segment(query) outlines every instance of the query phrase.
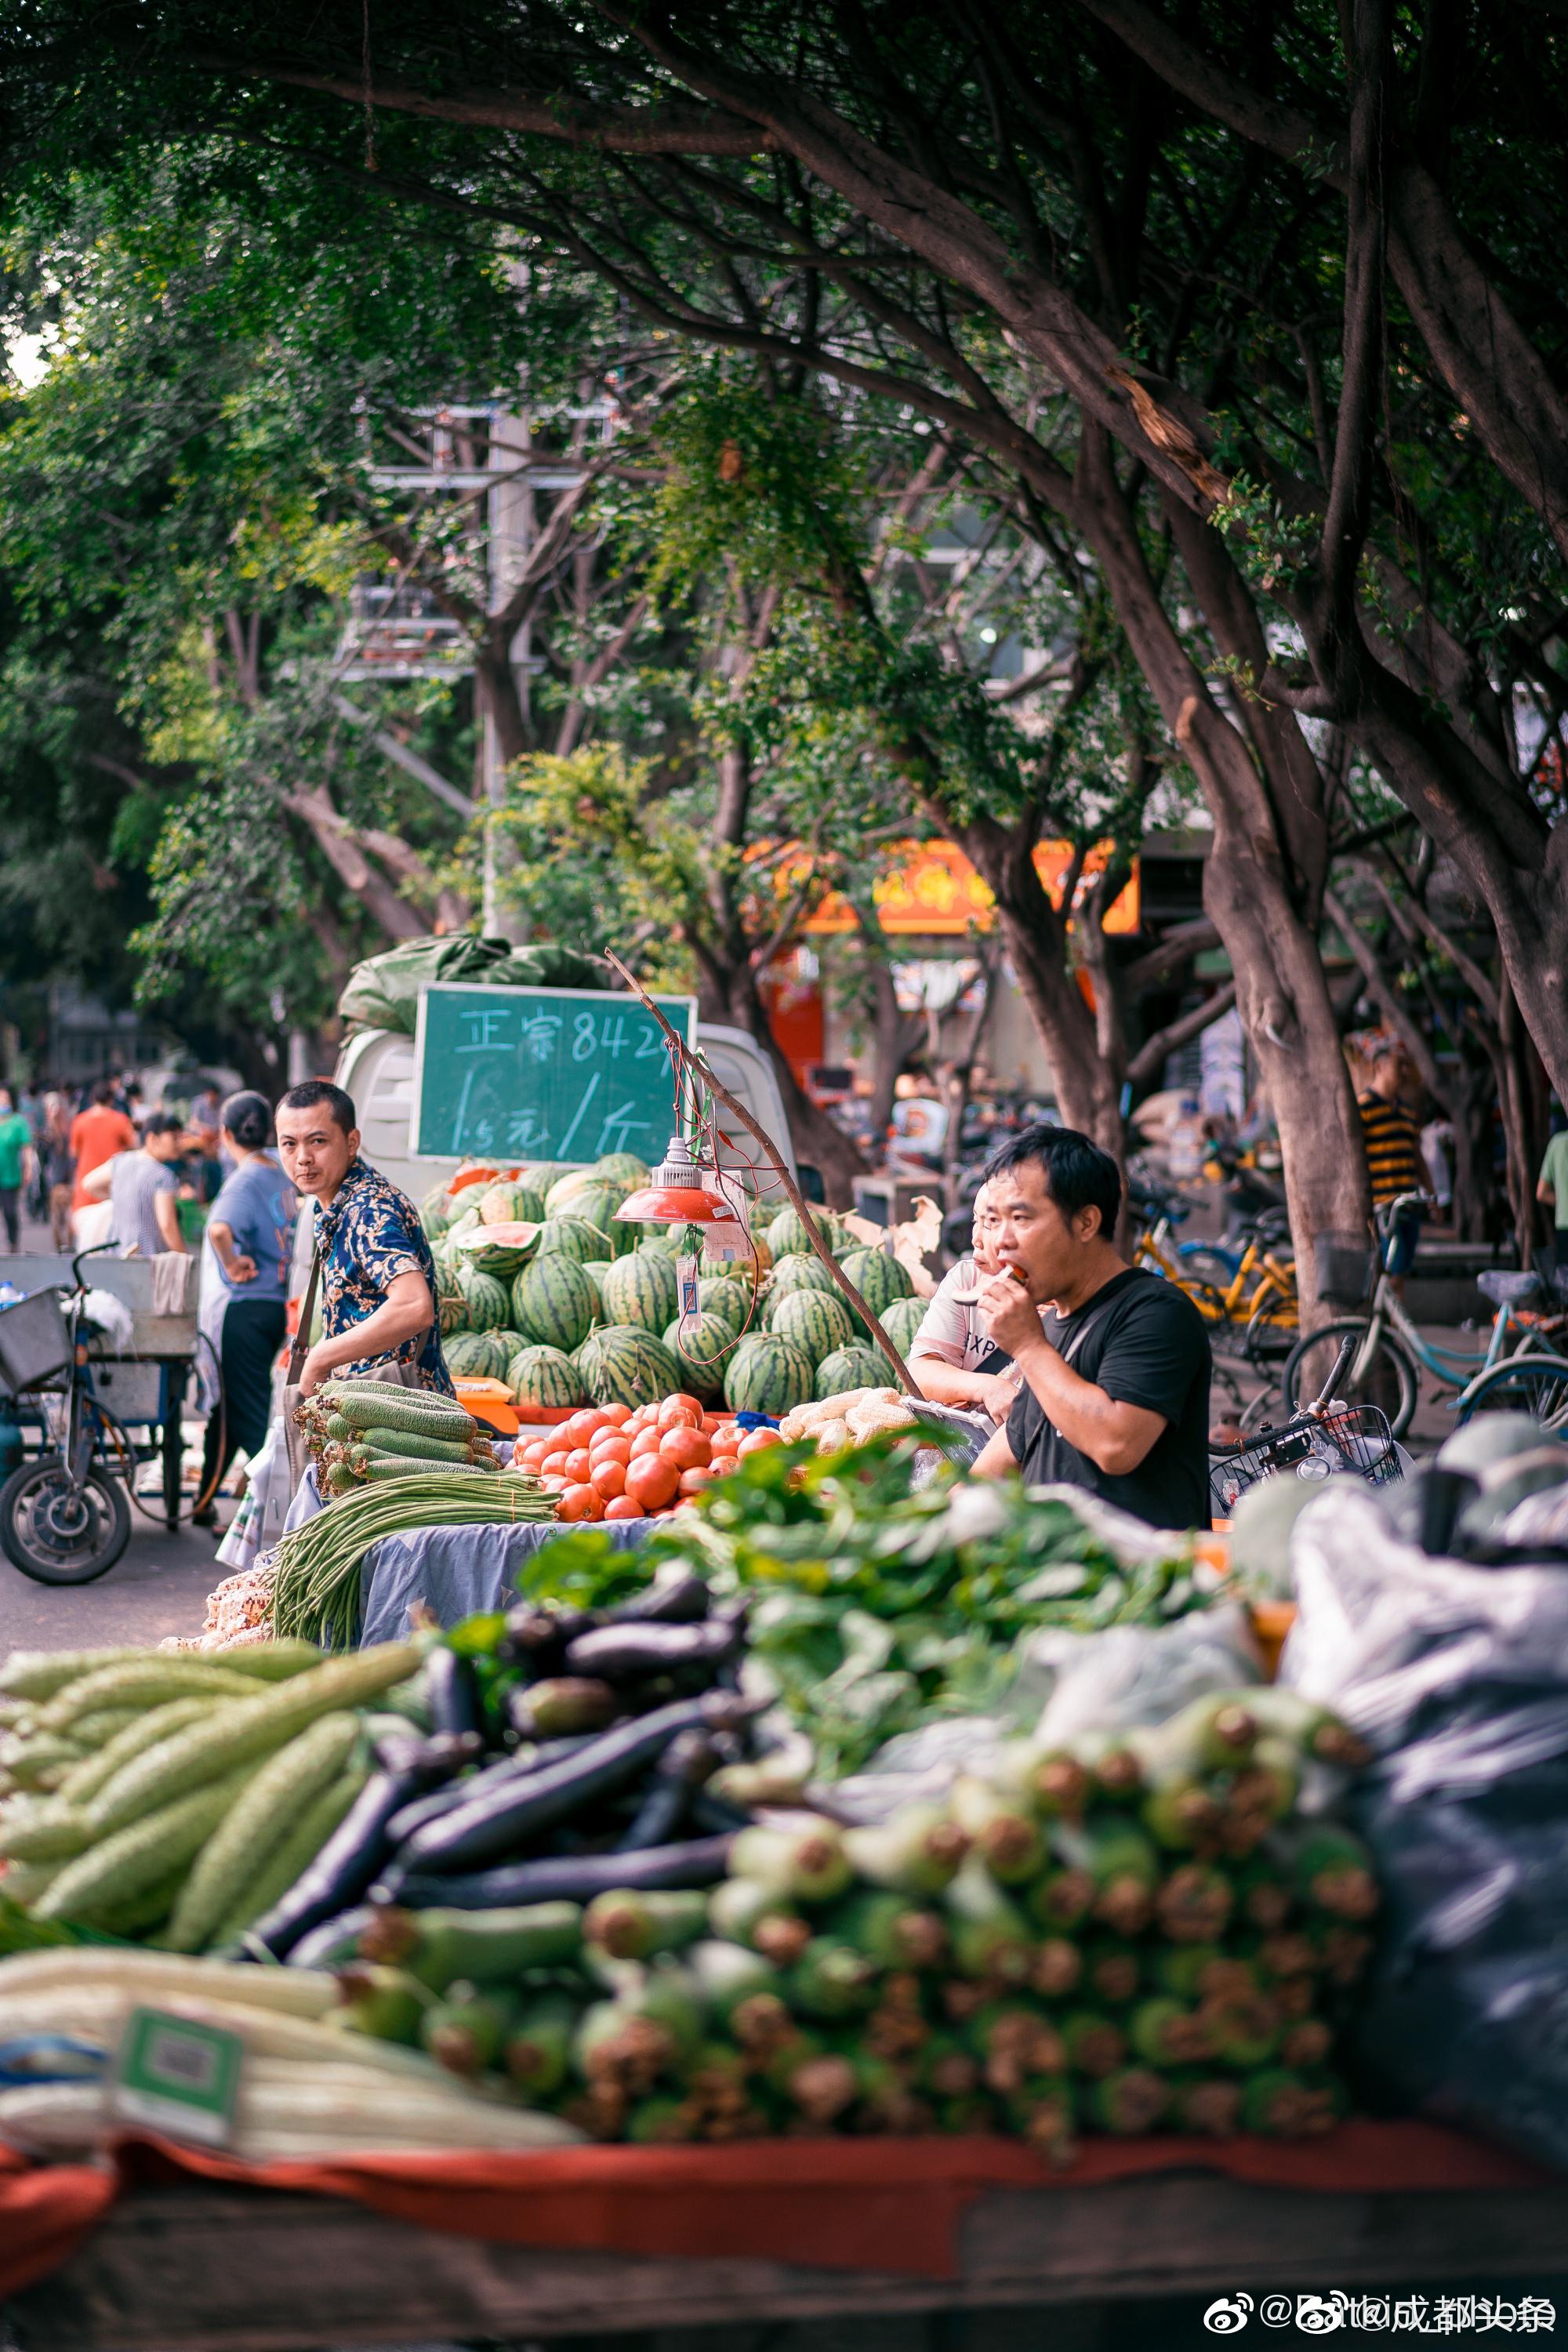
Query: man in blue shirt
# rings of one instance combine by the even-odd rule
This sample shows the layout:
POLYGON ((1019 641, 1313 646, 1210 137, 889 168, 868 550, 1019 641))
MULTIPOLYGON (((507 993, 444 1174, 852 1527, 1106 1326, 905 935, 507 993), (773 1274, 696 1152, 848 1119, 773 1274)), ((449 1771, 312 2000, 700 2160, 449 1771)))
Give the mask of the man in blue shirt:
POLYGON ((305 1356, 299 1384, 308 1395, 335 1372, 353 1378, 383 1373, 392 1364, 416 1366, 422 1386, 452 1393, 439 1342, 434 1261, 415 1206, 396 1187, 361 1158, 354 1105, 343 1089, 314 1079, 290 1089, 278 1105, 277 1126, 280 1162, 298 1192, 316 1199, 315 1244, 319 1263, 323 1335, 305 1356))

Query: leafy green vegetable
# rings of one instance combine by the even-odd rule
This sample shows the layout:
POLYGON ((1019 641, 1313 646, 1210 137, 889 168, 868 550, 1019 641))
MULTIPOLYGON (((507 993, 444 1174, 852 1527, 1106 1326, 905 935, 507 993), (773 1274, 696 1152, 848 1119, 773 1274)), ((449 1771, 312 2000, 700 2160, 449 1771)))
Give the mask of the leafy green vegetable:
POLYGON ((855 1770, 888 1738, 942 1713, 992 1712, 1005 1706, 1020 1637, 1043 1625, 1090 1633, 1115 1624, 1156 1624, 1204 1603, 1192 1580, 1190 1545, 1173 1536, 1169 1556, 1147 1564, 1121 1563, 1067 1502, 1035 1498, 1017 1482, 976 1483, 947 1471, 918 1491, 911 1483, 919 1440, 889 1432, 850 1452, 821 1457, 807 1444, 758 1450, 632 1555, 616 1550, 600 1532, 586 1528, 542 1546, 524 1572, 524 1590, 595 1607, 618 1600, 672 1560, 699 1569, 721 1592, 751 1592, 750 1648, 790 1712, 816 1743, 820 1769, 831 1775, 855 1770))

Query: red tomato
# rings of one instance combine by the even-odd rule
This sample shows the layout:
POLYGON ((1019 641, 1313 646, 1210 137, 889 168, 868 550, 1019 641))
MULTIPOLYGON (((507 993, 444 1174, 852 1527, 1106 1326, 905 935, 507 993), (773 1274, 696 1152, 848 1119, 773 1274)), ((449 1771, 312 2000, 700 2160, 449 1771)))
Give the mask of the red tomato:
POLYGON ((650 1454, 657 1454, 659 1448, 661 1433, 657 1427, 645 1426, 631 1442, 628 1453, 628 1460, 635 1461, 650 1454))
POLYGON ((559 1495, 563 1493, 567 1481, 557 1474, 543 1474, 540 1479, 540 1484, 544 1491, 559 1495))
POLYGON ((632 1444, 620 1431, 602 1433, 595 1440, 589 1449, 591 1461, 595 1465, 607 1459, 618 1461, 624 1464, 631 1458, 632 1444))
POLYGON ((623 1402, 616 1401, 602 1406, 599 1410, 602 1421, 616 1430, 622 1430, 632 1418, 632 1409, 623 1402))
POLYGON ((565 1474, 570 1450, 552 1444, 552 1449, 542 1458, 541 1469, 550 1475, 558 1475, 565 1474))
POLYGON ((586 1446, 577 1446, 567 1453, 563 1467, 564 1475, 575 1484, 587 1480, 592 1465, 591 1458, 586 1446))
POLYGON ((658 1407, 658 1424, 661 1430, 681 1423, 698 1430, 702 1426, 703 1409, 697 1399, 684 1392, 678 1391, 664 1399, 658 1407))
POLYGON ((718 1475, 714 1470, 707 1466, 692 1466, 682 1471, 679 1482, 679 1492, 682 1496, 689 1497, 698 1493, 718 1475))
POLYGON ((742 1434, 733 1423, 726 1423, 720 1425, 710 1437, 710 1454, 715 1459, 721 1455, 733 1456, 737 1453, 742 1434))
POLYGON ((638 1519, 647 1516, 642 1505, 629 1495, 622 1494, 606 1502, 604 1515, 605 1521, 638 1519))
POLYGON ((590 1482, 597 1493, 607 1501, 622 1495, 625 1489, 627 1465, 618 1458, 602 1458, 595 1461, 590 1475, 590 1482))
POLYGON ((656 1509, 673 1501, 679 1489, 679 1472, 654 1451, 635 1460, 627 1466, 625 1491, 648 1509, 656 1509))
POLYGON ((590 1484, 583 1483, 571 1483, 566 1485, 560 1496, 557 1507, 557 1517, 563 1521, 587 1521, 602 1518, 605 1507, 604 1499, 590 1484))
POLYGON ((708 1438, 699 1430, 678 1423, 667 1429, 661 1436, 658 1450, 662 1457, 683 1472, 708 1465, 710 1459, 710 1447, 708 1438))
POLYGON ((750 1431, 741 1438, 737 1450, 739 1455, 743 1456, 758 1450, 783 1443, 781 1433, 777 1429, 758 1428, 750 1431))
POLYGON ((657 1408, 647 1403, 635 1409, 622 1426, 623 1433, 636 1433, 647 1427, 657 1408))
POLYGON ((710 1438, 715 1434, 721 1425, 720 1417, 711 1412, 705 1412, 700 1425, 702 1432, 710 1438))
POLYGON ((605 1425, 602 1414, 595 1407, 575 1412, 562 1427, 560 1433, 570 1448, 586 1447, 595 1434, 605 1425))
POLYGON ((552 1446, 553 1440, 538 1440, 528 1443, 515 1457, 520 1465, 531 1470, 537 1470, 542 1465, 552 1446))

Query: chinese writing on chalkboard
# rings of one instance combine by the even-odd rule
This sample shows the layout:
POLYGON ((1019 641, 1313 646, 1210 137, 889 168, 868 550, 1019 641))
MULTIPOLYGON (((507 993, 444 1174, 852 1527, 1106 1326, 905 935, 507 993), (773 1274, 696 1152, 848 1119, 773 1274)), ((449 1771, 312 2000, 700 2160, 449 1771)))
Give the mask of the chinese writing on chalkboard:
MULTIPOLYGON (((621 996, 457 987, 429 990, 423 1000, 416 1150, 430 1157, 500 1152, 518 1158, 587 1161, 615 1151, 656 1159, 672 1129, 672 1086, 665 1040, 649 1013, 621 996)), ((679 999, 660 1005, 679 1033, 689 1034, 690 1004, 679 999)))

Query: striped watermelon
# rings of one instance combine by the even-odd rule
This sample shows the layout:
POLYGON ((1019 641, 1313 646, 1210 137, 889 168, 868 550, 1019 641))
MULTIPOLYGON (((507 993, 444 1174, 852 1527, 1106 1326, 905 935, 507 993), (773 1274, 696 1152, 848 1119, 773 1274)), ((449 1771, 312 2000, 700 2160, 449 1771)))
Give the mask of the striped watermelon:
POLYGON ((509 1283, 535 1253, 542 1227, 534 1223, 517 1222, 509 1223, 481 1223, 473 1230, 452 1239, 449 1254, 452 1265, 491 1276, 509 1283))
POLYGON ((734 1333, 738 1334, 753 1319, 752 1286, 729 1277, 716 1276, 700 1278, 698 1288, 700 1306, 702 1313, 716 1315, 730 1323, 734 1333))
POLYGON ((569 1255, 555 1253, 536 1257, 516 1278, 511 1286, 511 1321, 526 1340, 571 1353, 584 1342, 594 1321, 596 1303, 595 1287, 581 1264, 569 1255))
POLYGON ((602 1157, 593 1164, 590 1173, 601 1182, 624 1193, 647 1186, 652 1171, 645 1162, 631 1153, 612 1153, 602 1157))
POLYGON ((518 1404, 561 1409, 579 1406, 587 1401, 582 1378, 569 1355, 551 1347, 526 1345, 512 1356, 506 1376, 518 1404))
POLYGON ((480 1334, 502 1328, 509 1324, 510 1300, 508 1286, 495 1276, 459 1264, 455 1276, 465 1303, 468 1323, 472 1333, 480 1334))
POLYGON ((537 1224, 543 1221, 544 1210, 542 1196, 526 1185, 504 1181, 487 1189, 479 1201, 479 1215, 483 1225, 524 1222, 537 1224))
POLYGON ((896 1300, 911 1297, 914 1286, 906 1268, 888 1252, 874 1247, 852 1252, 842 1260, 844 1272, 879 1318, 896 1300))
POLYGON ((818 1401, 860 1390, 897 1386, 896 1375, 880 1352, 860 1344, 849 1344, 826 1356, 817 1366, 815 1392, 818 1401))
POLYGON ((438 1238, 447 1231, 452 1217, 452 1207, 446 1186, 442 1184, 433 1188, 426 1196, 420 1207, 420 1220, 426 1235, 433 1240, 438 1238))
POLYGON ((550 1216, 540 1229, 538 1255, 566 1255, 582 1263, 606 1261, 615 1254, 603 1232, 575 1215, 550 1216))
POLYGON ((730 1360, 723 1387, 724 1401, 731 1411, 752 1411, 777 1418, 813 1398, 816 1371, 810 1358, 795 1343, 769 1334, 742 1342, 730 1360))
POLYGON ((462 1235, 478 1230, 479 1225, 477 1206, 470 1206, 466 1209, 461 1209, 453 1218, 444 1237, 448 1243, 462 1235))
POLYGON ((523 1164, 515 1171, 515 1180, 539 1193, 542 1201, 552 1185, 563 1176, 574 1171, 570 1163, 541 1160, 523 1164))
POLYGON ((606 1318, 612 1324, 635 1326, 660 1333, 677 1310, 679 1300, 678 1280, 673 1260, 639 1251, 616 1261, 601 1278, 599 1286, 606 1318))
POLYGON ((443 1338, 465 1330, 468 1326, 467 1304, 452 1267, 437 1261, 436 1293, 439 1330, 443 1338))
POLYGON ((780 1259, 773 1270, 769 1284, 769 1298, 789 1291, 807 1288, 839 1297, 837 1285, 831 1273, 814 1254, 786 1255, 780 1259))
POLYGON ((682 1255, 685 1245, 684 1237, 687 1228, 657 1226, 643 1229, 642 1237, 634 1247, 674 1259, 682 1255))
POLYGON ((900 1353, 907 1357, 923 1322, 930 1303, 926 1300, 912 1296, 894 1300, 886 1309, 879 1310, 879 1316, 889 1338, 900 1353))
MULTIPOLYGON (((789 1255, 812 1253, 812 1245, 804 1220, 792 1205, 776 1213, 767 1228, 766 1240, 774 1260, 789 1255)), ((815 1221, 820 1234, 831 1249, 835 1230, 831 1217, 825 1213, 815 1221)))
POLYGON ((735 1333, 726 1321, 716 1315, 700 1313, 682 1323, 677 1318, 663 1333, 663 1342, 679 1366, 679 1385, 706 1402, 712 1402, 721 1394, 725 1373, 736 1345, 735 1333))
POLYGON ((567 1213, 589 1215, 595 1222, 603 1222, 584 1202, 605 1202, 606 1215, 618 1205, 628 1187, 605 1181, 590 1168, 582 1168, 562 1176, 550 1187, 545 1196, 546 1213, 552 1216, 567 1213))
POLYGON ((593 1332, 576 1350, 574 1360, 594 1403, 621 1402, 632 1407, 654 1402, 680 1389, 683 1376, 675 1358, 658 1339, 640 1327, 610 1325, 593 1332))
POLYGON ((809 1356, 815 1367, 835 1350, 848 1346, 855 1337, 855 1322, 847 1305, 840 1298, 807 1289, 783 1294, 776 1301, 770 1301, 766 1320, 767 1328, 780 1338, 795 1342, 809 1356))
POLYGON ((493 1331, 459 1333, 444 1344, 443 1351, 447 1369, 453 1377, 502 1379, 507 1375, 508 1353, 493 1331))

